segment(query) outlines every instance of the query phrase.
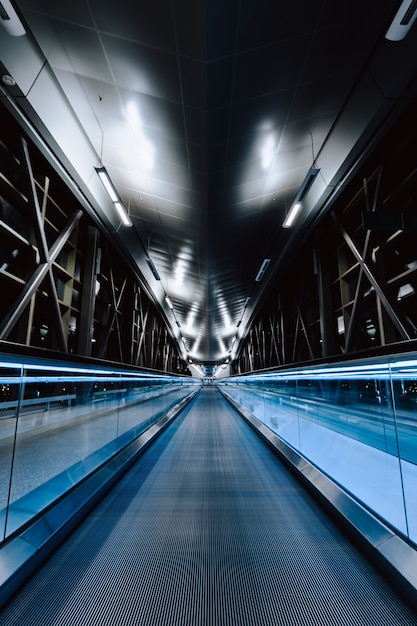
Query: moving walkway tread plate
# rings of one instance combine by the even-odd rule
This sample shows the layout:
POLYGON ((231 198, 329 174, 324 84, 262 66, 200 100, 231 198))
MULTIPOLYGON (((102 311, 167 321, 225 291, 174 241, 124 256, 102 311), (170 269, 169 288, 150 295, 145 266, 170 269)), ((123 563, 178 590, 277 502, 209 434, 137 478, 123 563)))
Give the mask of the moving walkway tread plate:
POLYGON ((23 626, 172 625, 182 624, 229 625, 359 626, 365 625, 404 626, 417 624, 417 616, 331 521, 313 499, 215 389, 205 388, 149 449, 80 526, 0 614, 1 626, 23 626))

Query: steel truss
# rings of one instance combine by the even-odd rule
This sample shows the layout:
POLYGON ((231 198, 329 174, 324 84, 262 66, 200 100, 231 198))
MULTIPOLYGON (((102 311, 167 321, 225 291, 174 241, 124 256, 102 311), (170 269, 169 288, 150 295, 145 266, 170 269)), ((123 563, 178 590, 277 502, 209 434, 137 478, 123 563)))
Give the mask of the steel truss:
POLYGON ((135 277, 120 259, 111 242, 96 226, 75 200, 70 191, 50 165, 24 136, 21 130, 12 119, 8 125, 4 119, 0 136, 0 282, 4 299, 0 304, 0 339, 27 345, 159 370, 186 373, 186 365, 180 357, 176 344, 168 332, 164 320, 135 277))
POLYGON ((242 346, 233 371, 239 373, 344 354, 350 354, 378 346, 407 342, 417 338, 417 248, 415 244, 417 229, 417 161, 412 157, 417 134, 411 106, 371 157, 348 183, 301 249, 297 251, 296 258, 281 276, 261 308, 242 346))

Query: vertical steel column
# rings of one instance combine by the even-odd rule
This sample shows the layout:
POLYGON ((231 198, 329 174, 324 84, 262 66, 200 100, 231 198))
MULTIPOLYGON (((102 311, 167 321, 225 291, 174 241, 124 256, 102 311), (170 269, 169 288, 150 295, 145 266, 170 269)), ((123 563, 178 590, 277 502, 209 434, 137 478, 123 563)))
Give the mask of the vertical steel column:
POLYGON ((83 275, 79 328, 78 345, 78 354, 85 356, 91 356, 92 350, 93 328, 94 321, 96 276, 99 272, 99 263, 98 248, 100 237, 98 229, 89 225, 87 235, 87 241, 86 254, 83 275))
POLYGON ((331 292, 332 294, 327 250, 327 246, 323 246, 322 235, 319 228, 315 237, 314 259, 315 257, 315 269, 317 277, 320 327, 321 347, 322 356, 327 357, 335 353, 335 337, 333 311, 331 292))
POLYGON ((282 296, 279 294, 278 301, 279 320, 279 324, 281 343, 280 341, 281 349, 281 354, 282 364, 286 364, 286 340, 285 333, 284 314, 283 309, 282 296))
POLYGON ((269 321, 271 336, 269 357, 270 361, 270 364, 274 363, 275 364, 280 365, 279 345, 278 328, 278 324, 276 320, 276 309, 273 313, 273 317, 269 316, 269 321))

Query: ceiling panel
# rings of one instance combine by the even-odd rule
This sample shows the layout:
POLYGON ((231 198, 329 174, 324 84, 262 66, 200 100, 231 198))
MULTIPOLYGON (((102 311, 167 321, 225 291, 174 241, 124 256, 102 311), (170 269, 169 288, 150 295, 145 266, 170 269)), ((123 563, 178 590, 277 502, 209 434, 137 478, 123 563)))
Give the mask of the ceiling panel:
POLYGON ((91 9, 96 28, 103 33, 110 33, 118 38, 142 43, 150 47, 175 52, 176 48, 175 34, 173 16, 170 3, 165 0, 152 0, 152 2, 131 2, 131 0, 118 0, 116 5, 113 0, 89 0, 88 5, 91 9))
POLYGON ((21 3, 13 3, 24 12, 26 16, 29 12, 31 16, 31 28, 32 22, 35 18, 36 14, 40 15, 44 20, 48 17, 57 18, 60 20, 94 28, 94 22, 93 17, 89 9, 89 0, 73 0, 69 3, 56 2, 56 0, 26 0, 21 3))
MULTIPOLYGON (((239 35, 239 51, 261 47, 280 41, 290 42, 292 47, 291 39, 298 39, 310 34, 316 29, 322 14, 327 8, 327 2, 312 2, 308 0, 300 0, 296 3, 286 2, 275 3, 268 0, 259 0, 255 6, 253 0, 242 0, 239 18, 240 22, 239 35)), ((340 6, 338 12, 340 16, 340 6)))
POLYGON ((281 91, 297 84, 300 80, 309 49, 310 37, 304 36, 295 40, 283 41, 264 47, 260 47, 238 55, 236 61, 236 73, 233 92, 233 101, 238 102, 281 91), (291 59, 290 64, 287 59, 291 59))
POLYGON ((181 94, 177 60, 175 54, 121 38, 101 33, 100 37, 106 58, 112 75, 116 84, 120 87, 144 94, 172 101, 177 103, 181 102, 181 94))

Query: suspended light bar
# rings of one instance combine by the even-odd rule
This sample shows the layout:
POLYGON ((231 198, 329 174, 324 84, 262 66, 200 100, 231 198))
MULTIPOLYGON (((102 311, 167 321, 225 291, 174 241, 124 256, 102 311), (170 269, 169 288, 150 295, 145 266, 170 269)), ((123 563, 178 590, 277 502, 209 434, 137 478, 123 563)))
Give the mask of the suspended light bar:
POLYGON ((316 168, 310 168, 305 178, 300 187, 288 214, 283 224, 283 228, 288 228, 292 226, 302 207, 302 202, 308 193, 317 176, 320 170, 316 168))
POLYGON ((298 202, 293 204, 283 224, 283 228, 290 228, 295 220, 302 206, 300 202, 298 202))
POLYGON ((173 309, 173 306, 168 296, 165 297, 167 298, 165 298, 168 305, 171 310, 173 309))
POLYGON ((399 41, 404 39, 414 22, 417 16, 417 4, 416 0, 403 0, 385 36, 385 38, 391 41, 399 41))
POLYGON ((95 168, 98 175, 110 198, 115 207, 120 218, 122 222, 125 226, 132 226, 132 222, 116 190, 113 185, 109 176, 104 166, 95 168))
POLYGON ((118 195, 114 187, 105 168, 101 167, 102 168, 96 168, 97 173, 109 196, 113 203, 117 202, 119 199, 118 195))
POLYGON ((153 261, 149 258, 147 258, 146 261, 156 280, 160 281, 161 280, 153 261))
POLYGON ((271 261, 271 259, 270 258, 266 258, 262 263, 262 264, 255 279, 256 282, 260 282, 262 279, 271 261))
POLYGON ((8 34, 16 37, 24 35, 26 32, 19 18, 10 1, 11 0, 1 0, 0 5, 0 22, 8 34))
POLYGON ((113 203, 117 211, 122 222, 125 226, 132 226, 132 223, 124 207, 121 203, 122 202, 118 201, 113 203))

